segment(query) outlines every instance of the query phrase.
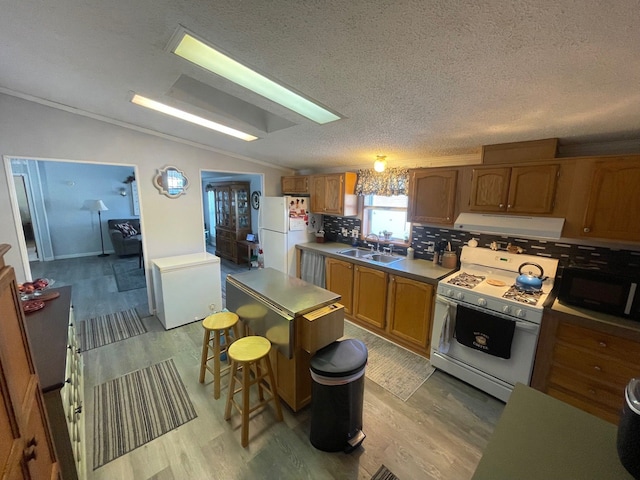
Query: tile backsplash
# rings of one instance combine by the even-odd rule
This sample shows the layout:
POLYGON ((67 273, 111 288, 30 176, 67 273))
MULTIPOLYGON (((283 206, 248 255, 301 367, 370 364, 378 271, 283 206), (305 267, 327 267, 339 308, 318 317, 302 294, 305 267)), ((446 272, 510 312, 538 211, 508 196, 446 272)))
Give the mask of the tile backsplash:
MULTIPOLYGON (((474 237, 480 247, 489 247, 494 240, 503 251, 509 243, 522 248, 526 254, 543 256, 559 259, 560 266, 575 265, 582 265, 614 272, 632 272, 640 275, 640 251, 613 248, 588 246, 577 243, 569 243, 551 240, 541 240, 495 235, 471 233, 463 231, 427 226, 421 226, 413 225, 412 230, 412 238, 411 245, 415 250, 415 258, 432 260, 433 254, 429 247, 436 242, 445 241, 451 243, 452 249, 459 251, 461 247, 474 237)), ((341 235, 341 229, 345 228, 349 230, 356 228, 361 229, 361 221, 357 218, 325 216, 324 221, 325 236, 327 240, 350 244, 352 239, 341 235)), ((406 248, 397 247, 393 250, 400 254, 406 254, 406 248)))

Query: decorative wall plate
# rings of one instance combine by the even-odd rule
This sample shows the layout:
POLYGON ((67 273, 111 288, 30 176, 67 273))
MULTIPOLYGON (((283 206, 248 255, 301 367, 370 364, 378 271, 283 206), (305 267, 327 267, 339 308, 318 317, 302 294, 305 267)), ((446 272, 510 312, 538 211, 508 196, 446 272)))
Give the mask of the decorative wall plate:
POLYGON ((253 191, 251 195, 251 204, 254 209, 259 209, 260 203, 260 195, 261 195, 259 191, 253 191))

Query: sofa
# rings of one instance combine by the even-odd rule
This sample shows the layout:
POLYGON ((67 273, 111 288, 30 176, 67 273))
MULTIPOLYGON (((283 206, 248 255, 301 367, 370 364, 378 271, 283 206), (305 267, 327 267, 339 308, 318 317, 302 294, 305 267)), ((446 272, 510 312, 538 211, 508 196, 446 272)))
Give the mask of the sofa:
POLYGON ((108 224, 109 236, 111 240, 115 254, 119 256, 136 255, 140 254, 141 245, 140 220, 136 218, 130 218, 126 219, 109 219, 108 224), (128 224, 135 229, 136 234, 128 236, 120 229, 115 226, 123 224, 128 224))

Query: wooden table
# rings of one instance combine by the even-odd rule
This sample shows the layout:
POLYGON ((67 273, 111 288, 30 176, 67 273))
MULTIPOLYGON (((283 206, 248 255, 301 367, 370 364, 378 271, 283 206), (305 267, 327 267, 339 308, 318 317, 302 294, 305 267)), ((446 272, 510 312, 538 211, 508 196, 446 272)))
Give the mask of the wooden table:
MULTIPOLYGON (((237 242, 238 248, 238 252, 240 252, 241 248, 245 248, 247 251, 247 260, 250 270, 251 268, 251 259, 253 255, 254 250, 258 250, 260 247, 259 243, 247 241, 248 240, 238 240, 237 242)), ((238 262, 239 264, 241 259, 239 253, 238 255, 238 262)))

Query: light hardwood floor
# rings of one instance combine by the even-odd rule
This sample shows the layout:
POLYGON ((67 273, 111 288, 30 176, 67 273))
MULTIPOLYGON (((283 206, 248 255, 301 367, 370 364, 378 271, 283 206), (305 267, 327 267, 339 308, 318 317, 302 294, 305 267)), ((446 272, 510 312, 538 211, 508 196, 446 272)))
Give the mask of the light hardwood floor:
MULTIPOLYGON (((350 454, 321 452, 309 443, 310 407, 296 413, 283 406, 284 422, 277 423, 270 407, 252 418, 250 425, 250 443, 247 449, 240 447, 239 419, 237 412, 228 423, 223 418, 226 387, 220 400, 213 400, 213 385, 209 373, 205 384, 198 383, 202 330, 200 321, 165 332, 155 316, 143 319, 149 333, 83 353, 85 380, 85 400, 88 476, 89 480, 124 479, 148 480, 210 479, 369 479, 383 463, 402 480, 419 479, 465 480, 471 477, 504 406, 501 402, 440 371, 436 371, 407 402, 403 402, 373 382, 365 380, 363 430, 367 436, 362 447, 350 454), (121 457, 94 471, 92 460, 93 412, 93 390, 95 385, 173 357, 198 415, 196 419, 121 457)), ((33 275, 54 278, 61 285, 72 284, 76 319, 80 321, 102 313, 110 313, 146 303, 146 289, 119 293, 116 288, 111 265, 117 256, 103 258, 93 257, 32 264, 33 275)), ((239 268, 223 260, 223 274, 239 268)))

